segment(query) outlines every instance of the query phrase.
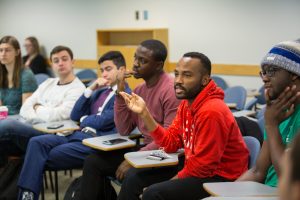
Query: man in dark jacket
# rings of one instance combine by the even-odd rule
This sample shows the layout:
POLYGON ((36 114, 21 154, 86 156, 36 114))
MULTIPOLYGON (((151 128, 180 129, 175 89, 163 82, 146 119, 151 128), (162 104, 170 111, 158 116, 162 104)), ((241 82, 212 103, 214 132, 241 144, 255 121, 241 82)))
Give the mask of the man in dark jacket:
POLYGON ((117 132, 115 127, 114 118, 114 102, 115 92, 117 88, 116 84, 117 72, 121 67, 125 68, 125 60, 122 54, 117 51, 112 51, 103 55, 98 62, 100 64, 101 76, 96 80, 85 90, 83 95, 79 98, 74 107, 71 114, 71 119, 75 121, 80 121, 81 130, 66 136, 52 135, 45 135, 32 138, 29 143, 28 146, 23 167, 20 176, 18 184, 21 190, 20 198, 23 199, 33 200, 38 198, 42 184, 43 172, 45 166, 57 169, 64 169, 81 167, 86 156, 92 152, 94 152, 94 150, 82 144, 82 140, 87 138, 115 133, 117 132))

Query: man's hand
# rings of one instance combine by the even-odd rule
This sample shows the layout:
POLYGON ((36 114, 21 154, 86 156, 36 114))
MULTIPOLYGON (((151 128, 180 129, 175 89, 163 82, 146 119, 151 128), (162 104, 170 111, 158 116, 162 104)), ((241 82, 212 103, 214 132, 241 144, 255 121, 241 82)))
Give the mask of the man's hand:
POLYGON ((93 91, 97 89, 105 86, 109 86, 109 84, 108 80, 105 79, 100 77, 100 78, 97 79, 92 83, 93 84, 88 87, 93 91))
POLYGON ((118 71, 116 79, 117 79, 117 87, 118 87, 117 91, 120 92, 125 90, 125 79, 131 77, 134 73, 135 72, 126 70, 124 66, 121 66, 118 71))
POLYGON ((127 171, 132 167, 125 159, 119 166, 116 172, 116 174, 115 174, 117 179, 121 181, 122 180, 123 180, 126 175, 127 171))
POLYGON ((267 126, 271 126, 276 127, 283 121, 293 114, 295 108, 295 104, 296 100, 300 97, 300 93, 296 91, 296 87, 295 85, 291 87, 288 87, 280 94, 278 98, 272 101, 270 100, 269 91, 268 89, 265 90, 266 106, 266 110, 264 115, 265 117, 265 125, 267 126))
POLYGON ((126 104, 129 109, 138 114, 142 114, 143 111, 146 110, 146 105, 143 99, 139 96, 133 93, 131 94, 133 95, 128 94, 124 92, 120 92, 120 94, 124 99, 126 104))

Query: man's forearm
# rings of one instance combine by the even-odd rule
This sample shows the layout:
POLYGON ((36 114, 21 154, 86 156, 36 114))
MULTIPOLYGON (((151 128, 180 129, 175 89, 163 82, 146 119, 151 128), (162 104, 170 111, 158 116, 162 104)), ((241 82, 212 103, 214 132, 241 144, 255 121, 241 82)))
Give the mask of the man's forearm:
POLYGON ((282 157, 285 148, 285 144, 284 146, 278 127, 279 126, 267 126, 265 127, 267 135, 267 140, 270 150, 270 156, 272 164, 278 176, 280 175, 280 161, 282 157))
POLYGON ((147 108, 145 108, 139 116, 141 117, 148 131, 151 132, 155 130, 157 126, 157 125, 156 121, 155 121, 147 108))
POLYGON ((236 181, 248 181, 263 182, 264 179, 264 175, 262 175, 258 172, 260 171, 256 171, 255 168, 251 168, 253 169, 250 169, 240 176, 236 181))

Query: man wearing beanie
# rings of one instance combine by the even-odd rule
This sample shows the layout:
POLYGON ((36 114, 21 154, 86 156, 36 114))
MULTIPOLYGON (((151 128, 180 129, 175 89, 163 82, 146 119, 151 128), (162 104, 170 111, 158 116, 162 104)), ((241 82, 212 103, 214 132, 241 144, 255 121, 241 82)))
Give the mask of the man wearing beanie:
POLYGON ((265 125, 264 142, 255 166, 240 177, 237 181, 252 181, 263 182, 268 185, 273 187, 277 187, 278 176, 281 176, 280 165, 280 161, 285 149, 300 131, 300 58, 300 38, 299 40, 282 42, 272 48, 269 52, 263 59, 261 65, 262 70, 260 74, 265 86, 266 107, 265 116, 265 125))

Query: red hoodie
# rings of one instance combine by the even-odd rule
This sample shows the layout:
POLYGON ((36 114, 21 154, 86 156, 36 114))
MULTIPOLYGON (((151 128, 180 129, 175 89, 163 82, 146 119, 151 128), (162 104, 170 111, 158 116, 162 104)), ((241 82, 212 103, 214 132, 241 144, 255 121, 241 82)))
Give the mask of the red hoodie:
POLYGON ((178 109, 176 116, 171 125, 168 129, 158 126, 151 134, 156 143, 162 147, 167 152, 174 152, 183 147, 185 151, 185 161, 184 168, 178 174, 178 178, 193 177, 204 178, 216 176, 217 175, 233 181, 246 171, 248 167, 248 163, 249 153, 236 122, 231 112, 228 107, 224 102, 224 92, 211 80, 209 84, 200 92, 192 104, 190 106, 187 100, 183 100, 178 109))

